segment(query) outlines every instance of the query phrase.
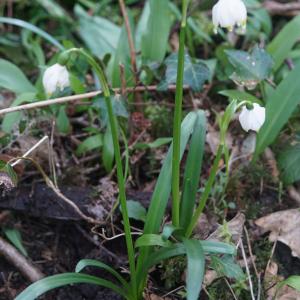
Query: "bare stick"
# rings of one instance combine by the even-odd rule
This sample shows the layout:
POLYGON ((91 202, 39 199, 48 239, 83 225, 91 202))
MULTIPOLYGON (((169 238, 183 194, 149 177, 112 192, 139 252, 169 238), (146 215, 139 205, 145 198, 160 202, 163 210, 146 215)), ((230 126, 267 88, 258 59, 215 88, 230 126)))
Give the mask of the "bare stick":
POLYGON ((266 0, 268 1, 264 1, 263 6, 267 9, 270 14, 275 15, 289 15, 294 16, 298 14, 300 10, 300 3, 297 1, 292 2, 288 3, 280 3, 276 1, 270 0, 266 0))
POLYGON ((42 144, 47 140, 48 142, 48 136, 45 136, 31 148, 24 154, 23 153, 22 158, 19 159, 12 163, 11 164, 12 167, 16 166, 16 165, 22 161, 22 159, 27 157, 42 144))
POLYGON ((4 239, 0 237, 0 254, 1 254, 12 264, 28 279, 32 282, 38 281, 38 280, 42 279, 45 275, 39 270, 35 267, 18 251, 9 243, 4 240, 4 239))
POLYGON ((240 241, 240 248, 242 253, 243 259, 245 263, 246 271, 249 283, 249 286, 252 300, 255 300, 255 298, 253 290, 253 285, 250 272, 248 264, 247 259, 245 252, 243 242, 241 238, 240 241))
MULTIPOLYGON (((100 89, 99 91, 95 91, 87 93, 74 95, 71 96, 61 97, 53 99, 45 100, 32 103, 7 108, 0 110, 0 116, 9 113, 26 110, 33 109, 50 106, 50 105, 67 103, 69 102, 73 102, 84 99, 93 98, 103 93, 100 89)), ((151 85, 153 86, 140 86, 129 88, 126 89, 126 92, 130 93, 146 91, 157 91, 157 86, 155 85, 151 85)), ((173 91, 176 89, 176 85, 169 85, 168 90, 173 91)), ((116 93, 120 93, 121 89, 120 88, 116 88, 112 90, 116 93)), ((185 90, 189 89, 189 86, 185 85, 184 88, 185 90)))
POLYGON ((224 279, 232 295, 235 300, 238 300, 231 286, 226 278, 224 276, 224 279))
POLYGON ((127 31, 128 40, 130 51, 131 64, 133 72, 134 72, 135 83, 137 83, 138 82, 137 77, 137 73, 136 56, 136 52, 135 48, 132 34, 129 20, 124 0, 119 0, 119 3, 122 14, 124 19, 126 31, 127 31))

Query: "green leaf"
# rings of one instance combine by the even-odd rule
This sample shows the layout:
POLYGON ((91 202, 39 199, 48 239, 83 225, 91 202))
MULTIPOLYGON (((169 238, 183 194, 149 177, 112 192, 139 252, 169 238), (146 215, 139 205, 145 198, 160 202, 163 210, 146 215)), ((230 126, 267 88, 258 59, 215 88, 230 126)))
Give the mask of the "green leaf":
POLYGON ((152 142, 146 143, 138 143, 133 147, 136 149, 144 149, 151 148, 149 149, 157 148, 170 143, 172 140, 172 138, 167 138, 167 137, 165 138, 159 138, 152 142))
POLYGON ((102 59, 105 54, 111 54, 115 53, 118 43, 121 31, 119 27, 108 20, 98 16, 90 16, 80 5, 75 5, 74 11, 76 16, 79 18, 79 26, 78 30, 80 35, 82 39, 89 48, 92 53, 102 59))
MULTIPOLYGON (((159 263, 164 260, 181 255, 183 255, 186 253, 186 249, 182 243, 177 243, 179 244, 173 244, 167 248, 162 248, 150 254, 147 260, 146 266, 148 269, 159 263)), ((208 241, 198 241, 201 245, 203 249, 203 252, 209 254, 223 254, 234 255, 236 254, 236 250, 234 246, 222 242, 208 241)), ((146 268, 144 268, 145 272, 146 268)))
POLYGON ((71 18, 66 10, 55 1, 53 0, 37 0, 35 1, 39 4, 53 17, 62 18, 60 19, 65 20, 71 23, 72 22, 73 22, 72 18, 71 18))
POLYGON ((146 210, 139 201, 128 200, 127 203, 128 214, 129 218, 131 218, 139 221, 143 221, 143 223, 146 219, 146 217, 147 213, 146 210))
MULTIPOLYGON (((18 124, 21 120, 23 115, 22 112, 12 112, 14 113, 9 113, 4 116, 2 123, 2 130, 7 133, 10 133, 18 124)), ((34 102, 36 95, 35 93, 23 93, 18 96, 13 102, 11 106, 11 107, 20 105, 24 103, 29 103, 34 102)))
POLYGON ((204 240, 206 241, 200 241, 202 246, 205 253, 214 254, 223 254, 236 255, 236 249, 234 246, 227 243, 204 240))
POLYGON ((155 246, 168 247, 169 247, 173 244, 170 241, 166 240, 161 236, 163 235, 153 234, 144 234, 138 238, 135 243, 135 247, 155 246))
POLYGON ((6 173, 9 178, 10 178, 12 186, 17 186, 18 181, 18 177, 12 166, 4 161, 0 160, 0 172, 6 173))
MULTIPOLYGON (((193 91, 197 92, 201 90, 203 86, 204 82, 208 80, 210 75, 210 72, 207 66, 201 62, 197 61, 194 63, 189 55, 186 52, 184 59, 185 60, 184 65, 184 84, 190 86, 193 91)), ((166 66, 166 70, 165 79, 160 83, 159 88, 161 90, 167 89, 168 85, 176 83, 177 75, 178 53, 172 53, 165 61, 166 66)))
POLYGON ((278 289, 284 286, 285 285, 287 285, 297 290, 298 291, 300 291, 300 276, 294 275, 287 278, 287 279, 283 281, 278 284, 277 289, 278 289))
POLYGON ((141 42, 142 58, 145 63, 155 61, 161 62, 164 58, 167 50, 170 30, 171 22, 171 16, 169 6, 169 0, 149 0, 150 12, 147 22, 147 26, 143 28, 146 30, 142 35, 141 42))
POLYGON ((11 18, 5 17, 0 17, 0 23, 10 24, 16 26, 26 29, 42 37, 49 42, 55 46, 59 49, 63 51, 65 49, 62 44, 61 44, 54 38, 51 35, 32 24, 22 20, 18 19, 11 18))
MULTIPOLYGON (((126 81, 126 86, 132 86, 133 82, 133 75, 131 62, 130 51, 128 40, 128 36, 125 23, 122 28, 117 46, 115 53, 109 63, 108 67, 111 80, 112 84, 112 87, 119 87, 122 85, 121 78, 120 65, 124 65, 124 73, 126 81)), ((131 30, 131 32, 134 32, 134 23, 130 13, 129 15, 128 13, 131 30)))
POLYGON ((165 241, 169 239, 174 232, 180 230, 180 228, 176 227, 171 224, 165 224, 163 228, 162 234, 161 234, 164 241, 165 239, 165 241))
POLYGON ((142 12, 137 25, 135 36, 136 51, 141 53, 142 41, 143 36, 147 30, 147 26, 150 14, 150 2, 148 1, 146 1, 142 12))
MULTIPOLYGON (((124 98, 118 95, 113 96, 111 99, 114 113, 117 117, 128 118, 128 112, 124 104, 125 100, 124 98)), ((93 106, 101 109, 101 120, 103 124, 104 125, 108 124, 108 114, 106 105, 103 97, 99 97, 93 102, 93 106)))
MULTIPOLYGON (((144 233, 158 233, 160 226, 171 190, 172 158, 172 150, 173 146, 171 145, 165 159, 152 196, 148 212, 144 230, 144 233)), ((181 125, 181 139, 180 156, 182 157, 188 141, 193 131, 195 123, 197 119, 197 112, 190 112, 183 121, 181 125)))
POLYGON ((105 287, 110 289, 117 293, 126 298, 125 292, 120 288, 114 284, 109 281, 93 276, 84 274, 74 273, 63 273, 65 274, 54 275, 40 280, 32 284, 28 287, 15 298, 15 300, 33 300, 45 293, 56 288, 72 284, 79 284, 83 283, 92 284, 105 287))
POLYGON ((103 138, 102 134, 96 134, 98 135, 94 135, 87 138, 80 144, 76 150, 76 155, 81 155, 87 152, 95 149, 99 149, 102 147, 103 143, 103 138))
POLYGON ((226 276, 226 277, 238 280, 241 280, 246 277, 241 268, 234 260, 232 256, 228 255, 222 257, 212 256, 211 257, 211 264, 213 269, 217 272, 219 276, 226 276))
POLYGON ((267 51, 271 54, 273 58, 275 63, 272 70, 276 71, 279 68, 285 59, 288 58, 289 53, 295 44, 298 42, 299 38, 300 19, 300 15, 297 16, 284 26, 283 28, 276 36, 267 47, 267 51))
POLYGON ((203 249, 200 242, 196 240, 187 239, 183 239, 183 243, 186 249, 187 261, 188 261, 187 270, 186 286, 187 292, 187 300, 198 300, 201 289, 204 276, 205 266, 205 257, 203 249))
POLYGON ((110 126, 108 125, 105 132, 103 141, 103 145, 102 160, 105 168, 107 172, 110 172, 112 170, 114 158, 114 149, 112 137, 111 130, 110 126))
POLYGON ((36 92, 35 88, 20 69, 17 66, 10 62, 6 60, 2 59, 0 59, 0 87, 10 90, 18 94, 29 92, 36 92))
POLYGON ((271 144, 275 139, 283 127, 287 122, 289 118, 299 103, 300 101, 300 86, 296 78, 300 78, 300 65, 294 68, 279 85, 276 89, 270 93, 267 100, 266 109, 266 120, 264 124, 260 130, 257 136, 256 150, 255 152, 254 159, 258 155, 263 152, 265 148, 271 144))
POLYGON ((180 217, 180 226, 185 230, 189 224, 193 214, 196 197, 197 192, 199 184, 202 165, 203 156, 205 144, 206 132, 206 119, 204 111, 201 110, 197 112, 197 119, 194 128, 190 143, 190 146, 187 158, 184 175, 183 184, 183 189, 181 202, 180 217))
POLYGON ((66 113, 66 106, 60 106, 56 120, 57 122, 56 124, 59 131, 60 132, 65 134, 69 133, 71 129, 71 125, 70 124, 69 119, 66 113))
POLYGON ((283 181, 286 185, 289 185, 299 180, 300 180, 300 144, 298 143, 294 145, 288 147, 281 152, 280 153, 278 159, 278 163, 281 170, 281 171, 280 175, 283 181))
MULTIPOLYGON (((150 203, 144 228, 144 234, 153 234, 158 233, 165 211, 170 194, 171 190, 172 159, 172 150, 173 146, 171 145, 169 149, 160 172, 155 188, 152 195, 150 203)), ((181 126, 181 136, 180 157, 182 158, 185 149, 191 134, 192 134, 193 130, 197 117, 197 112, 191 112, 183 119, 181 126)), ((144 263, 147 259, 147 257, 150 253, 149 247, 141 250, 138 260, 137 268, 138 272, 142 272, 144 267, 144 263)))
POLYGON ((262 101, 257 98, 254 96, 246 92, 237 90, 223 90, 218 93, 229 98, 238 100, 239 102, 242 101, 249 101, 255 103, 262 104, 262 101))
POLYGON ((244 51, 236 50, 225 50, 225 52, 231 65, 234 67, 234 71, 230 78, 241 85, 245 85, 250 88, 254 86, 261 81, 269 77, 273 66, 273 61, 270 55, 263 49, 257 46, 255 46, 253 50, 249 53, 244 51))
POLYGON ((3 231, 9 241, 25 256, 28 256, 28 254, 26 250, 23 245, 21 236, 20 231, 14 228, 3 228, 3 231))
POLYGON ((76 266, 75 272, 78 273, 80 272, 87 267, 95 267, 103 269, 107 271, 113 275, 125 288, 128 288, 128 284, 120 274, 115 270, 109 266, 99 261, 90 259, 83 259, 79 261, 76 266))

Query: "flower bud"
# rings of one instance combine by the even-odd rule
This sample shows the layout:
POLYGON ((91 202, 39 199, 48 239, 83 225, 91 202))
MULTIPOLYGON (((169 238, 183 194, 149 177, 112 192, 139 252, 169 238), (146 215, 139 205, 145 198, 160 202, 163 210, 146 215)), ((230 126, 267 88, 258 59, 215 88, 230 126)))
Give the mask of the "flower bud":
POLYGON ((212 17, 214 26, 214 30, 216 34, 219 26, 226 28, 231 32, 234 28, 236 26, 240 27, 239 33, 245 33, 246 28, 247 12, 246 7, 242 0, 219 0, 217 4, 215 4, 212 10, 212 17))
POLYGON ((57 63, 46 69, 43 76, 43 85, 46 92, 49 97, 52 94, 58 89, 61 91, 66 87, 70 85, 69 75, 68 71, 66 67, 61 65, 57 63))
POLYGON ((258 132, 264 123, 265 121, 265 108, 256 103, 253 103, 253 108, 251 109, 247 108, 247 105, 243 106, 242 110, 239 116, 239 120, 241 125, 243 129, 247 132, 251 130, 258 132))

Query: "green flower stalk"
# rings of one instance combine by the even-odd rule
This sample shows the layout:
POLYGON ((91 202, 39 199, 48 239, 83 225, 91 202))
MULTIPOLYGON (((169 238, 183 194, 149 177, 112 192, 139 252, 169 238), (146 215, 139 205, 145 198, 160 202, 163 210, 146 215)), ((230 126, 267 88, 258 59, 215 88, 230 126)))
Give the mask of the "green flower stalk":
POLYGON ((181 126, 182 108, 183 92, 184 70, 184 62, 185 42, 186 30, 187 12, 189 0, 183 0, 182 7, 182 17, 180 33, 179 48, 178 56, 177 77, 176 86, 175 103, 175 107, 173 127, 173 145, 172 168, 172 222, 174 226, 179 227, 180 213, 180 144, 181 126))
POLYGON ((139 299, 136 294, 137 289, 136 276, 136 271, 134 251, 133 242, 131 234, 126 198, 125 183, 119 141, 118 126, 118 122, 113 110, 110 91, 104 71, 102 69, 96 61, 87 53, 83 49, 73 48, 62 53, 58 61, 61 64, 66 64, 67 62, 66 57, 70 57, 71 53, 75 53, 83 56, 87 61, 96 73, 101 84, 104 96, 109 118, 109 120, 113 142, 116 166, 117 170, 117 175, 119 191, 119 197, 122 213, 125 235, 127 249, 128 253, 130 272, 131 281, 133 296, 133 300, 139 299))

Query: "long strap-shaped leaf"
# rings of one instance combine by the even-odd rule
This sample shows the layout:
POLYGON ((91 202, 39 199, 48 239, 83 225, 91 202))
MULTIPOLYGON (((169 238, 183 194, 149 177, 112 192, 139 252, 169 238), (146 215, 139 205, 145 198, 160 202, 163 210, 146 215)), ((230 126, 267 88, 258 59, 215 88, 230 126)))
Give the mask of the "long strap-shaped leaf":
MULTIPOLYGON (((165 159, 152 196, 144 228, 144 234, 154 234, 159 232, 160 227, 165 211, 170 194, 171 190, 172 164, 172 153, 173 149, 172 145, 171 145, 165 159)), ((181 139, 180 156, 181 159, 191 134, 193 131, 197 117, 197 112, 190 112, 184 119, 181 125, 181 139)), ((142 275, 144 267, 144 263, 146 259, 150 252, 150 247, 142 247, 138 260, 137 267, 137 271, 139 274, 138 279, 140 282, 140 288, 142 289, 145 280, 147 275, 145 274, 142 275)))
POLYGON ((4 17, 0 17, 0 23, 4 23, 14 25, 31 31, 42 37, 47 40, 59 49, 61 50, 65 50, 64 46, 60 43, 54 38, 46 32, 42 30, 36 26, 23 20, 12 18, 4 17))
POLYGON ((201 110, 197 112, 197 118, 194 129, 191 139, 189 151, 187 158, 185 169, 183 184, 183 190, 181 202, 180 217, 180 224, 183 229, 186 229, 189 224, 192 217, 200 178, 203 156, 205 143, 206 129, 206 119, 204 111, 201 110))
MULTIPOLYGON (((167 259, 178 256, 186 254, 186 247, 181 243, 177 243, 169 247, 165 247, 158 250, 152 253, 148 258, 146 263, 143 267, 143 272, 145 272, 154 266, 167 259)), ((236 254, 236 250, 234 246, 226 243, 214 241, 204 241, 196 240, 201 246, 205 254, 223 254, 234 255, 236 254)))
POLYGON ((103 269, 107 271, 113 275, 124 287, 125 289, 129 289, 129 285, 128 284, 120 274, 115 270, 109 266, 99 261, 91 259, 82 259, 77 263, 75 271, 77 273, 81 272, 84 268, 89 267, 95 267, 103 269))
POLYGON ((300 86, 298 81, 294 79, 300 77, 300 66, 296 66, 294 70, 289 73, 287 77, 285 77, 276 90, 273 91, 268 98, 266 108, 266 120, 263 126, 260 130, 257 137, 257 142, 256 147, 255 158, 269 145, 272 143, 279 133, 283 126, 284 126, 295 109, 300 102, 300 86))
POLYGON ((126 299, 128 299, 127 295, 124 290, 123 290, 114 284, 109 281, 93 276, 84 274, 76 273, 66 273, 52 276, 40 280, 34 283, 27 288, 20 294, 14 300, 33 300, 50 290, 60 287, 72 284, 86 283, 91 284, 102 286, 110 289, 124 297, 126 299))
POLYGON ((187 297, 188 300, 197 300, 199 296, 204 276, 205 264, 205 257, 203 249, 199 241, 190 239, 185 239, 183 242, 186 249, 187 259, 188 264, 186 281, 187 297))
POLYGON ((290 51, 299 39, 300 16, 296 16, 296 17, 286 24, 280 32, 276 36, 267 47, 267 51, 271 54, 273 58, 275 63, 273 69, 275 72, 280 67, 284 60, 288 55, 290 51))

